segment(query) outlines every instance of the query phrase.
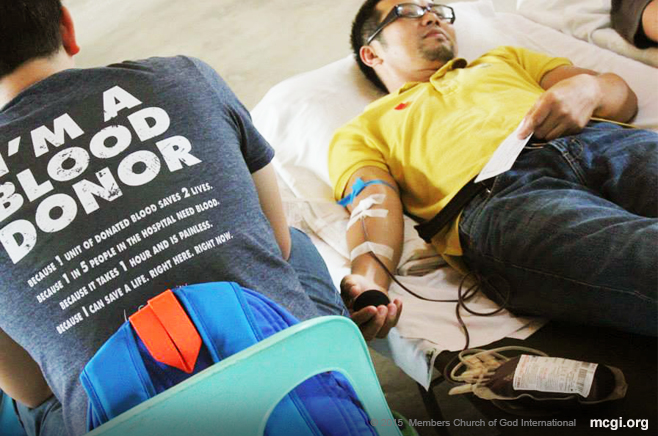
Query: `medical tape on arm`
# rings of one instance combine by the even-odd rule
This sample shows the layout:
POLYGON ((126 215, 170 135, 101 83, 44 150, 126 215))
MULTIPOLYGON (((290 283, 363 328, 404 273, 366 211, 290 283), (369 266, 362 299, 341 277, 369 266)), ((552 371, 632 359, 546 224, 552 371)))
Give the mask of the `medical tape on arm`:
POLYGON ((361 218, 370 217, 385 218, 388 214, 388 209, 370 209, 375 205, 379 205, 383 203, 385 199, 385 194, 374 194, 362 200, 354 209, 351 214, 351 217, 347 225, 347 230, 361 218))
POLYGON ((393 259, 394 251, 392 248, 382 244, 373 243, 369 241, 366 241, 351 251, 350 256, 350 261, 352 261, 357 257, 361 255, 366 253, 371 252, 375 254, 386 258, 392 261, 393 259))
MULTIPOLYGON (((377 209, 371 210, 372 206, 382 204, 385 199, 385 194, 374 194, 362 200, 356 208, 352 211, 351 218, 347 226, 348 230, 354 223, 367 216, 376 217, 386 217, 389 211, 385 209, 377 209)), ((363 254, 370 252, 393 261, 394 250, 386 245, 374 243, 369 241, 364 242, 349 253, 351 262, 357 257, 363 254)))

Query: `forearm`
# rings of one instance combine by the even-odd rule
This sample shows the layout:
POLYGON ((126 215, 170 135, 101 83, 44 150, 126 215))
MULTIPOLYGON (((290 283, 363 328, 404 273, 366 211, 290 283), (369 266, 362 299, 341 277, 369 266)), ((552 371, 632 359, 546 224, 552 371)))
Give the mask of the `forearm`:
POLYGON ((271 163, 260 170, 252 174, 259 198, 260 205, 272 228, 278 245, 285 260, 289 259, 291 247, 290 233, 282 202, 275 171, 271 163))
POLYGON ((34 408, 50 397, 52 393, 44 378, 38 365, 21 346, 15 342, 2 330, 0 330, 0 388, 11 397, 29 407, 34 408))
POLYGON ((539 84, 545 91, 526 115, 523 127, 519 130, 518 137, 523 138, 532 133, 538 138, 548 140, 567 135, 579 133, 593 116, 619 122, 629 122, 637 113, 637 97, 622 78, 612 73, 600 74, 594 71, 572 66, 565 65, 556 68, 545 74, 539 84))
POLYGON ((368 305, 356 310, 354 305, 360 295, 370 290, 378 290, 387 294, 391 279, 387 271, 394 275, 400 258, 403 244, 403 213, 397 184, 388 172, 378 167, 371 166, 358 169, 352 176, 345 189, 355 196, 347 207, 351 217, 347 232, 347 241, 350 252, 352 273, 341 279, 341 295, 351 314, 351 318, 358 326, 366 340, 385 337, 399 321, 403 305, 402 300, 395 298, 387 304, 368 305), (357 179, 362 179, 366 186, 360 193, 355 186, 357 179))
POLYGON ((611 73, 605 73, 593 77, 596 81, 599 97, 599 104, 592 115, 602 118, 622 122, 627 122, 631 120, 637 112, 637 96, 622 78, 615 74, 611 73))
POLYGON ((403 217, 402 206, 397 192, 391 187, 381 184, 367 186, 358 197, 350 211, 354 210, 363 201, 374 195, 383 198, 381 204, 374 204, 369 210, 378 210, 386 211, 386 217, 369 217, 365 215, 356 221, 347 231, 347 242, 350 253, 369 242, 371 247, 365 246, 365 253, 352 258, 351 269, 352 274, 358 274, 374 282, 383 290, 388 290, 391 280, 386 271, 374 258, 373 253, 383 263, 388 271, 394 274, 400 259, 403 241, 403 217))
POLYGON ((637 113, 637 98, 635 94, 625 81, 619 76, 613 73, 598 73, 594 71, 574 66, 561 66, 545 74, 541 81, 540 86, 547 91, 551 90, 557 98, 565 98, 571 96, 583 101, 590 100, 594 106, 592 116, 623 122, 629 121, 637 113))

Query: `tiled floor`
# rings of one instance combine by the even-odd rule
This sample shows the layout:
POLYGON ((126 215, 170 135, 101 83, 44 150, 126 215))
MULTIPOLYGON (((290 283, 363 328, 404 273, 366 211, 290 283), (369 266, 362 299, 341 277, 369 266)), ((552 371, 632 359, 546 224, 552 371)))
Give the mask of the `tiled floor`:
MULTIPOLYGON (((174 0, 62 0, 71 9, 77 28, 77 35, 83 50, 78 56, 78 63, 80 67, 96 66, 129 59, 137 59, 151 56, 183 54, 199 57, 207 62, 218 71, 248 108, 252 108, 273 85, 293 75, 320 67, 349 54, 349 31, 353 17, 360 4, 361 0, 199 0, 178 1, 174 0)), ((515 0, 493 0, 498 11, 514 11, 515 0)))
MULTIPOLYGON (((219 72, 247 107, 252 108, 273 85, 295 74, 314 69, 346 56, 349 52, 349 30, 353 16, 362 1, 358 0, 191 0, 184 1, 168 0, 64 0, 64 4, 69 7, 75 20, 78 39, 82 49, 77 61, 80 67, 98 66, 127 59, 137 59, 151 56, 183 54, 199 57, 207 62, 219 72)), ((387 360, 373 353, 375 365, 390 406, 407 417, 422 420, 428 419, 415 383, 387 360)), ((495 0, 496 8, 507 11, 513 10, 515 0, 495 0)), ((432 428, 418 428, 420 435, 435 435, 432 428)))

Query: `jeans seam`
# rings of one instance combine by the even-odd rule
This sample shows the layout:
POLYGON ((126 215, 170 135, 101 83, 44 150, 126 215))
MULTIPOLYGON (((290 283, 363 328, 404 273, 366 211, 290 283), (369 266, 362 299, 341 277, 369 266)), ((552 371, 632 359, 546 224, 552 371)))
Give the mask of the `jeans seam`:
POLYGON ((554 278, 568 282, 589 287, 594 289, 605 290, 635 297, 645 301, 656 303, 656 300, 646 296, 636 291, 630 291, 596 285, 577 280, 563 276, 554 274, 539 270, 517 265, 511 262, 502 260, 490 255, 481 253, 480 256, 484 258, 488 259, 501 265, 505 268, 509 268, 509 267, 524 271, 542 275, 554 278))
MULTIPOLYGON (((495 177, 492 184, 490 188, 488 188, 483 192, 486 192, 486 196, 475 206, 477 207, 476 214, 470 218, 470 223, 475 223, 480 217, 483 212, 486 205, 490 200, 493 196, 496 188, 498 184, 498 177, 495 177)), ((460 232, 464 233, 469 239, 472 239, 470 232, 466 231, 461 225, 464 221, 464 216, 462 215, 460 222, 458 226, 460 232)), ((462 211, 462 213, 468 208, 471 203, 475 201, 479 198, 481 194, 475 197, 468 202, 462 211)))
POLYGON ((340 309, 340 315, 349 317, 349 312, 346 307, 342 300, 342 296, 341 298, 340 292, 335 292, 334 301, 336 307, 340 309))
POLYGON ((549 144, 553 146, 554 149, 558 151, 564 160, 569 166, 582 186, 587 186, 585 175, 578 163, 579 157, 582 153, 584 145, 581 141, 574 137, 568 138, 568 143, 573 144, 581 152, 577 155, 570 152, 568 147, 559 140, 549 144))

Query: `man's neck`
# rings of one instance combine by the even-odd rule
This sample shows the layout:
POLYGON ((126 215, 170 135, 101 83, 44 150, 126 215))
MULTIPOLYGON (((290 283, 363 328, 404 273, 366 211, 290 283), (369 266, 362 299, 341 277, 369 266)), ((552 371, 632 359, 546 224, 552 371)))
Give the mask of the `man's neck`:
POLYGON ((397 90, 407 83, 416 82, 428 82, 433 74, 441 68, 429 68, 425 70, 419 70, 412 72, 408 72, 404 75, 399 75, 390 77, 385 83, 389 92, 393 92, 397 90))
POLYGON ((392 68, 376 70, 378 75, 386 87, 390 92, 394 92, 407 83, 416 82, 428 82, 432 76, 448 62, 435 61, 433 62, 428 62, 425 64, 417 65, 415 69, 409 69, 407 66, 402 69, 396 69, 392 68))
POLYGON ((52 75, 59 72, 74 67, 73 59, 64 52, 61 51, 50 57, 30 60, 22 64, 18 68, 8 75, 0 78, 0 109, 8 103, 24 90, 38 82, 43 80, 52 75))

